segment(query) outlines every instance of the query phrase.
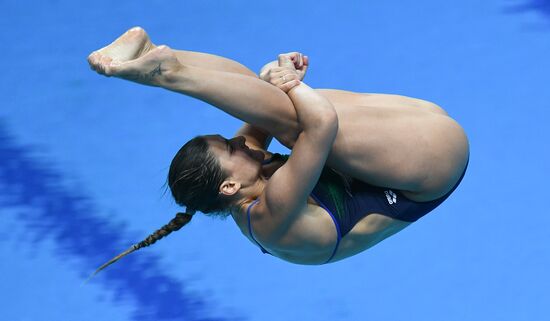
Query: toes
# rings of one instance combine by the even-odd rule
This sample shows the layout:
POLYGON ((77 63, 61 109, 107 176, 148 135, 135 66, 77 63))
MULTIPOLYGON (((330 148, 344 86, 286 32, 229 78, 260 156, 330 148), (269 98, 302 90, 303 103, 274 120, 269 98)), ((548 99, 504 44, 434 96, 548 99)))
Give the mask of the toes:
POLYGON ((94 52, 88 56, 88 62, 90 66, 90 68, 98 73, 103 74, 104 74, 104 66, 102 62, 103 56, 98 52, 96 51, 94 52))
POLYGON ((107 66, 105 66, 104 71, 102 74, 109 77, 115 74, 115 71, 113 67, 109 65, 107 66))
POLYGON ((105 74, 113 60, 112 58, 107 56, 103 55, 97 51, 94 52, 88 56, 88 62, 92 70, 94 70, 99 73, 101 74, 105 74))
POLYGON ((104 71, 104 75, 109 76, 109 77, 112 76, 117 75, 122 73, 123 67, 121 62, 114 60, 108 64, 105 65, 104 71))
POLYGON ((128 71, 127 70, 125 74, 123 71, 122 66, 121 66, 118 64, 114 64, 107 66, 105 70, 104 75, 109 77, 114 76, 122 77, 126 74, 130 72, 128 71))
POLYGON ((108 65, 114 60, 111 57, 107 56, 102 56, 99 61, 100 64, 104 66, 108 65))
POLYGON ((89 55, 87 59, 88 62, 91 68, 95 70, 97 66, 100 54, 96 51, 95 51, 89 55))

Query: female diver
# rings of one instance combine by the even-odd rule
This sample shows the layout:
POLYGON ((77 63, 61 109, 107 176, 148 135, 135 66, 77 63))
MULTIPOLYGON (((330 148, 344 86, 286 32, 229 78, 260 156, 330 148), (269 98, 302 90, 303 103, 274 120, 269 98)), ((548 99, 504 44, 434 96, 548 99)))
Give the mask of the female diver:
POLYGON ((468 141, 463 129, 438 106, 427 101, 395 95, 366 94, 337 90, 314 90, 302 82, 310 59, 298 53, 285 54, 262 68, 260 78, 241 64, 225 58, 196 52, 173 50, 166 46, 155 46, 142 28, 137 27, 129 30, 109 45, 91 54, 88 59, 91 68, 99 73, 169 90, 200 99, 245 122, 234 138, 227 139, 219 135, 198 136, 185 144, 172 160, 167 182, 178 205, 186 207, 186 213, 180 213, 168 224, 99 268, 97 272, 125 255, 154 242, 188 223, 196 210, 213 215, 232 216, 242 233, 263 250, 286 261, 301 264, 320 264, 337 261, 361 252, 403 229, 442 203, 456 188, 464 175, 469 157, 468 141), (273 136, 292 151, 288 157, 266 151, 273 136))

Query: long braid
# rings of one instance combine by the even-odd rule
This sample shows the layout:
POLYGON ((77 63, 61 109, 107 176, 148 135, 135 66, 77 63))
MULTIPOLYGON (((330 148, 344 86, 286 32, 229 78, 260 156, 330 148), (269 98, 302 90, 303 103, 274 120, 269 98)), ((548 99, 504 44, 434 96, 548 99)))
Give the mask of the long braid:
POLYGON ((118 255, 101 266, 88 278, 88 280, 95 276, 99 272, 117 261, 121 258, 137 250, 151 245, 171 233, 180 229, 189 222, 190 222, 192 218, 195 211, 190 211, 188 210, 184 213, 177 213, 175 217, 167 224, 162 227, 150 235, 144 240, 138 243, 133 245, 127 250, 118 255))

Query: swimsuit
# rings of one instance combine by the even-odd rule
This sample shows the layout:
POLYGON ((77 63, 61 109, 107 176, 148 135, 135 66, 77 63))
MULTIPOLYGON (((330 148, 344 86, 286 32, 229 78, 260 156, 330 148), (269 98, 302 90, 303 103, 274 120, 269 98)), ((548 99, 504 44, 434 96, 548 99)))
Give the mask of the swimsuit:
MULTIPOLYGON (((337 231, 337 239, 335 248, 327 263, 334 257, 340 241, 354 226, 360 220, 369 214, 376 213, 406 222, 414 222, 434 209, 449 197, 459 185, 463 178, 466 171, 467 165, 462 175, 454 187, 446 194, 440 198, 426 202, 416 202, 405 197, 401 191, 382 187, 374 186, 358 180, 348 178, 328 167, 324 168, 322 173, 310 196, 323 208, 327 211, 333 220, 337 231)), ((247 210, 248 230, 250 235, 264 253, 268 253, 253 236, 250 218, 250 210, 260 200, 256 200, 249 205, 247 210)), ((275 154, 263 163, 267 164, 276 159, 288 160, 288 155, 275 154)))

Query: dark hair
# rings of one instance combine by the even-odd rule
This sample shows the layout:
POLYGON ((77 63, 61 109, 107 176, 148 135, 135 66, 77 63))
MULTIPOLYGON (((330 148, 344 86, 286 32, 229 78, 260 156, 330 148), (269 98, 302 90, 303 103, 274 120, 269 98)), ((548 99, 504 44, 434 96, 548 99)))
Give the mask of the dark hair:
POLYGON ((228 176, 221 167, 216 157, 210 152, 208 142, 204 136, 197 136, 188 142, 180 149, 171 162, 168 178, 168 185, 177 204, 196 211, 200 211, 207 215, 228 216, 229 214, 227 210, 230 205, 231 200, 219 194, 219 188, 221 184, 228 176))
POLYGON ((230 213, 228 209, 232 200, 219 194, 219 186, 227 177, 215 156, 210 152, 208 142, 204 136, 197 136, 185 144, 177 153, 171 163, 168 176, 168 186, 177 204, 186 207, 185 213, 177 213, 175 218, 142 241, 134 245, 124 252, 118 255, 97 269, 90 278, 108 266, 125 256, 141 248, 149 246, 174 231, 178 230, 192 220, 193 215, 197 210, 209 215, 213 215, 226 218, 230 213))

